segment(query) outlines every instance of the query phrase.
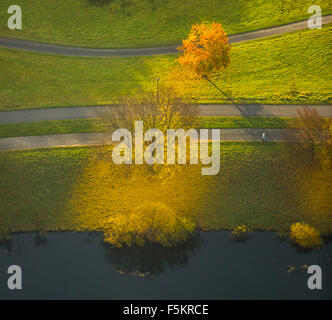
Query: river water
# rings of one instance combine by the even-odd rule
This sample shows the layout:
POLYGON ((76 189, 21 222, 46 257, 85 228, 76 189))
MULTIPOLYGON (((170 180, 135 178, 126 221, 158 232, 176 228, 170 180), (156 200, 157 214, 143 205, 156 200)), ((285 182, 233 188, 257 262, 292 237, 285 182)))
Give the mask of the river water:
POLYGON ((307 252, 300 252, 287 241, 280 241, 274 232, 256 232, 245 243, 231 242, 228 231, 202 232, 190 241, 180 246, 172 248, 164 248, 154 245, 117 249, 111 248, 103 243, 101 234, 65 232, 61 233, 48 233, 45 239, 38 238, 35 233, 29 233, 13 235, 10 243, 2 244, 0 250, 0 299, 332 299, 332 242, 326 243, 319 251, 307 252), (322 270, 322 290, 309 290, 307 284, 309 276, 304 265, 319 265, 322 270), (22 290, 9 290, 7 286, 8 277, 7 270, 9 266, 14 264, 22 267, 22 290))

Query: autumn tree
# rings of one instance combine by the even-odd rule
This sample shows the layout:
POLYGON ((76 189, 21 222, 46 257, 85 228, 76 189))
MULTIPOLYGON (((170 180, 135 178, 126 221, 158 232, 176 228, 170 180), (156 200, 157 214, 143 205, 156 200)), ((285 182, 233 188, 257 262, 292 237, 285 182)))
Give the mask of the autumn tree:
POLYGON ((208 81, 221 92, 225 94, 221 89, 216 86, 210 78, 215 74, 223 71, 230 65, 230 47, 227 35, 223 29, 220 23, 207 24, 203 23, 193 25, 191 30, 187 38, 183 40, 182 46, 177 49, 182 53, 178 60, 179 64, 186 69, 194 73, 195 75, 208 81))
POLYGON ((324 129, 324 120, 318 113, 317 108, 311 108, 307 106, 303 106, 297 110, 298 119, 297 122, 297 132, 296 130, 297 137, 297 141, 301 143, 305 146, 309 148, 313 155, 314 153, 315 146, 322 142, 324 139, 325 132, 324 129))
POLYGON ((177 49, 184 53, 177 59, 181 65, 194 71, 198 76, 205 77, 225 69, 230 63, 230 46, 228 42, 228 38, 220 23, 215 23, 210 24, 201 23, 193 25, 187 39, 183 40, 183 45, 177 49))
POLYGON ((184 217, 179 216, 174 210, 161 203, 144 202, 141 206, 135 208, 134 212, 123 215, 118 215, 109 219, 107 222, 107 227, 104 233, 105 238, 104 241, 107 242, 116 247, 136 245, 142 246, 147 242, 154 243, 158 243, 164 246, 171 246, 186 241, 195 232, 195 223, 184 217))
POLYGON ((101 111, 98 114, 112 131, 122 128, 127 128, 132 134, 135 129, 135 121, 143 121, 144 125, 144 131, 151 129, 158 129, 164 132, 168 129, 187 129, 195 127, 197 123, 197 119, 198 109, 197 105, 193 104, 188 100, 182 99, 172 87, 160 86, 157 93, 149 92, 142 92, 134 96, 123 97, 119 99, 117 107, 106 107, 101 111))
POLYGON ((286 137, 286 141, 295 142, 298 148, 309 151, 312 157, 314 158, 318 145, 321 157, 324 153, 327 157, 330 157, 330 150, 332 145, 331 140, 331 132, 332 128, 331 123, 332 123, 330 118, 324 118, 320 116, 316 108, 311 108, 307 106, 303 106, 297 110, 297 118, 292 126, 287 130, 286 137))
MULTIPOLYGON (((135 121, 143 121, 143 136, 151 129, 158 129, 167 137, 167 130, 172 129, 176 130, 180 129, 181 132, 197 127, 198 123, 198 106, 180 97, 172 87, 160 86, 157 93, 149 92, 142 92, 137 95, 124 97, 119 99, 117 107, 105 107, 99 114, 111 133, 118 129, 126 129, 130 131, 135 140, 135 121)), ((159 143, 155 136, 151 138, 155 146, 152 156, 156 156, 156 149, 167 151, 167 147, 168 139, 164 139, 159 143)), ((159 173, 162 171, 161 166, 154 164, 145 165, 147 172, 153 174, 159 173)), ((138 148, 135 149, 135 155, 138 159, 142 159, 145 147, 150 143, 144 140, 142 149, 138 148)), ((190 154, 186 150, 181 143, 182 148, 177 149, 183 158, 190 154)), ((185 145, 191 145, 186 136, 185 145)), ((172 141, 176 149, 176 141, 172 141)), ((157 157, 163 157, 159 152, 157 157)))
POLYGON ((323 142, 321 150, 321 159, 322 167, 327 170, 331 170, 332 166, 332 118, 326 118, 324 119, 323 128, 323 142))

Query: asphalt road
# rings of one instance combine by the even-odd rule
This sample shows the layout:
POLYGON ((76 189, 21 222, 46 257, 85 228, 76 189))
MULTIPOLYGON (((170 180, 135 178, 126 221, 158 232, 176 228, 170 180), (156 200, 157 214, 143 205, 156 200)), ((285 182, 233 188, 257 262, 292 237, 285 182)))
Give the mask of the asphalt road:
MULTIPOLYGON (((12 150, 35 149, 40 148, 63 147, 85 146, 108 145, 112 144, 110 133, 76 133, 74 134, 62 134, 52 135, 32 136, 22 137, 0 138, 0 150, 12 150)), ((281 129, 220 129, 220 141, 261 141, 262 133, 265 132, 267 141, 282 141, 284 136, 285 130, 281 129)))
MULTIPOLYGON (((98 118, 97 112, 108 106, 86 106, 84 107, 66 107, 50 108, 10 111, 6 111, 0 112, 0 124, 4 124, 30 122, 50 120, 80 119, 93 118, 98 118)), ((255 104, 249 105, 215 104, 199 105, 199 116, 242 116, 246 117, 253 116, 276 117, 292 117, 296 116, 296 110, 303 105, 263 105, 255 104)), ((332 105, 311 105, 316 107, 320 115, 324 117, 332 117, 332 105)))
MULTIPOLYGON (((0 37, 0 46, 3 47, 51 54, 75 56, 98 57, 122 57, 145 56, 165 54, 172 54, 177 53, 176 48, 180 45, 176 45, 161 47, 142 48, 132 49, 100 49, 88 48, 74 47, 55 45, 24 40, 12 39, 0 37)), ((300 30, 307 28, 307 20, 297 22, 275 27, 249 32, 234 35, 230 35, 229 38, 230 43, 236 43, 280 34, 300 30)), ((332 15, 322 17, 322 24, 327 24, 332 22, 332 15)))

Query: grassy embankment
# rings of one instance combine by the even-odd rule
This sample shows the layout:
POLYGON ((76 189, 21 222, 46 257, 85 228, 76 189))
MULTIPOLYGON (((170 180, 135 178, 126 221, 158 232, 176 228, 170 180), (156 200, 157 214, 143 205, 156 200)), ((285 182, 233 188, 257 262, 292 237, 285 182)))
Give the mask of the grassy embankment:
POLYGON ((279 158, 285 153, 281 145, 272 143, 223 143, 220 175, 213 177, 202 176, 198 166, 183 166, 172 176, 173 169, 165 169, 165 176, 150 180, 143 183, 138 174, 122 176, 120 167, 103 160, 93 160, 97 151, 107 151, 100 148, 65 148, 19 151, 0 152, 1 177, 0 186, 2 191, 0 197, 0 226, 3 232, 14 231, 49 230, 99 230, 105 220, 111 216, 134 210, 142 201, 161 202, 173 209, 179 214, 193 220, 204 230, 231 228, 240 224, 245 224, 257 229, 271 230, 288 229, 291 224, 298 221, 308 222, 324 234, 332 233, 332 182, 331 171, 323 172, 312 167, 305 167, 301 161, 291 161, 288 166, 279 158))

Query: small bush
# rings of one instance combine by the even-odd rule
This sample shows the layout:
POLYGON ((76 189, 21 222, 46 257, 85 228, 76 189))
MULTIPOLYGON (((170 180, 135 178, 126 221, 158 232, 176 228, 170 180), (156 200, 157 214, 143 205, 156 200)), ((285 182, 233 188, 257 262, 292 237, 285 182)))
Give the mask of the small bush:
POLYGON ((243 225, 236 226, 233 230, 231 234, 231 236, 234 240, 243 241, 249 238, 251 234, 252 230, 251 228, 243 224, 243 225))
POLYGON ((159 243, 165 246, 171 246, 185 241, 192 235, 195 229, 195 224, 187 219, 176 215, 175 211, 163 204, 159 203, 145 203, 133 212, 127 215, 118 215, 108 220, 105 232, 104 233, 104 241, 107 242, 116 247, 121 247, 124 245, 130 246, 135 245, 143 246, 146 241, 154 243, 159 243))
POLYGON ((292 242, 298 245, 303 248, 310 248, 319 247, 322 243, 322 239, 319 232, 314 228, 305 223, 296 223, 291 226, 290 231, 290 238, 292 242))

